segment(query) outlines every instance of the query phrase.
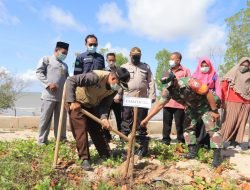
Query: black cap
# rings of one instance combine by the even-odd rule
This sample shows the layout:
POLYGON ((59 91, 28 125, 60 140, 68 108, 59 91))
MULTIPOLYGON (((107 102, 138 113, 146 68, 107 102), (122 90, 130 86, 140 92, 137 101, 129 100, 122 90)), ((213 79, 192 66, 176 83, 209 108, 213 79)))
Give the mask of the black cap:
POLYGON ((116 75, 118 80, 119 80, 119 84, 124 90, 128 90, 128 84, 127 84, 130 79, 130 75, 129 71, 125 68, 117 68, 115 72, 116 75))
POLYGON ((59 41, 59 42, 56 43, 56 48, 62 48, 68 50, 69 46, 69 44, 64 42, 59 41))

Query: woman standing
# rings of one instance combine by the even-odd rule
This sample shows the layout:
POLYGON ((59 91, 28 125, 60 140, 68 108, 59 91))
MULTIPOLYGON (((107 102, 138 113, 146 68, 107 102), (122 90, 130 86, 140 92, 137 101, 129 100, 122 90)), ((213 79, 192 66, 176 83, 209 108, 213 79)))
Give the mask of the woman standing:
POLYGON ((250 106, 250 57, 244 57, 240 59, 239 63, 232 68, 222 79, 222 104, 224 108, 224 120, 222 126, 221 132, 223 136, 223 141, 230 141, 231 145, 235 147, 240 144, 243 140, 245 129, 246 124, 249 116, 250 106))
MULTIPOLYGON (((218 100, 218 102, 221 97, 220 79, 215 70, 209 58, 205 57, 202 57, 199 61, 198 65, 195 72, 193 73, 192 77, 198 79, 208 86, 211 91, 219 98, 218 100)), ((209 139, 208 135, 205 130, 205 128, 203 124, 203 121, 200 119, 197 124, 196 131, 197 143, 199 143, 199 144, 209 148, 209 139)))

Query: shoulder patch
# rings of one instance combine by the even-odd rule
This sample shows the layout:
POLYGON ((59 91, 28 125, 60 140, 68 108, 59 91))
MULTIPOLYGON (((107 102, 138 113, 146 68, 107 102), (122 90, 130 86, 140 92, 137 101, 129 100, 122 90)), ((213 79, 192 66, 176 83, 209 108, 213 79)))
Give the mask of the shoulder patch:
POLYGON ((207 93, 208 91, 208 86, 205 84, 204 84, 200 81, 196 79, 192 78, 191 77, 188 81, 188 84, 191 89, 198 94, 203 95, 207 93))

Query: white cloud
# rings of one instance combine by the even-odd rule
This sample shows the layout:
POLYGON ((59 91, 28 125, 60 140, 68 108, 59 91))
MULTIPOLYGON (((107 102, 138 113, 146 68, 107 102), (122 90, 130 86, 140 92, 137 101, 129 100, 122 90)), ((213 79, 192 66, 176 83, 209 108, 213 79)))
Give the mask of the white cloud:
POLYGON ((189 44, 187 48, 187 52, 186 53, 189 58, 195 58, 203 56, 203 55, 210 56, 213 54, 213 56, 221 56, 225 50, 226 49, 225 42, 225 36, 226 38, 224 27, 222 27, 214 25, 210 25, 210 26, 203 30, 203 32, 199 35, 196 36, 189 44))
POLYGON ((108 42, 103 46, 102 47, 102 48, 107 49, 108 49, 109 52, 120 53, 124 54, 123 55, 123 56, 128 57, 129 57, 129 50, 127 48, 119 47, 113 47, 111 43, 112 42, 108 42))
POLYGON ((74 17, 69 11, 65 11, 62 9, 56 6, 53 5, 48 7, 44 10, 44 17, 49 20, 54 24, 59 27, 64 28, 72 29, 79 32, 85 32, 86 30, 85 26, 84 26, 77 21, 74 17))
POLYGON ((106 3, 102 5, 97 15, 98 20, 100 24, 104 25, 107 30, 113 31, 118 29, 122 29, 126 27, 127 27, 128 23, 122 18, 122 12, 118 7, 115 2, 111 2, 113 3, 106 3))
POLYGON ((30 83, 37 82, 38 80, 36 76, 36 74, 35 70, 32 70, 30 69, 26 71, 21 74, 17 74, 17 78, 22 79, 20 80, 25 81, 23 82, 27 84, 30 83))
POLYGON ((215 56, 223 56, 225 49, 225 40, 226 36, 225 31, 225 26, 220 26, 217 24, 208 22, 210 16, 211 8, 214 4, 216 0, 204 0, 200 1, 194 0, 174 0, 176 1, 168 0, 127 0, 127 8, 128 12, 124 15, 122 15, 122 10, 114 3, 106 3, 101 6, 98 15, 98 20, 102 26, 113 30, 117 29, 121 30, 122 29, 126 30, 139 36, 145 36, 149 39, 159 41, 165 41, 165 42, 178 40, 178 43, 182 38, 188 44, 185 53, 184 51, 185 57, 193 59, 203 55, 210 55, 212 50, 214 54, 216 54, 218 51, 220 55, 214 55, 215 56))
POLYGON ((1 66, 0 69, 0 73, 9 73, 9 70, 8 72, 7 68, 1 66))
POLYGON ((115 3, 106 3, 102 5, 99 11, 98 15, 98 19, 101 24, 105 27, 111 29, 117 29, 126 28, 130 30, 138 35, 144 35, 151 39, 170 41, 168 40, 174 40, 181 37, 188 37, 193 36, 199 33, 206 25, 206 13, 208 8, 213 4, 214 0, 205 0, 201 1, 193 0, 188 1, 182 0, 178 0, 174 1, 170 0, 127 0, 128 14, 124 17, 122 17, 122 12, 115 3))
POLYGON ((11 15, 5 6, 2 0, 0 0, 0 24, 13 25, 19 24, 20 22, 19 18, 15 16, 11 15))

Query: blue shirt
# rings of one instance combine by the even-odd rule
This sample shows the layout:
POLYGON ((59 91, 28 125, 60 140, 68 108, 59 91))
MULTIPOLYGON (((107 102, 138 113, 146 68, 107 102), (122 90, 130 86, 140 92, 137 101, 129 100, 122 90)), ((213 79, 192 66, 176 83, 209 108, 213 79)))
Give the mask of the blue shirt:
POLYGON ((75 63, 74 70, 74 75, 85 73, 89 72, 93 70, 103 70, 105 67, 104 57, 101 54, 97 53, 93 53, 85 52, 77 56, 75 63))

